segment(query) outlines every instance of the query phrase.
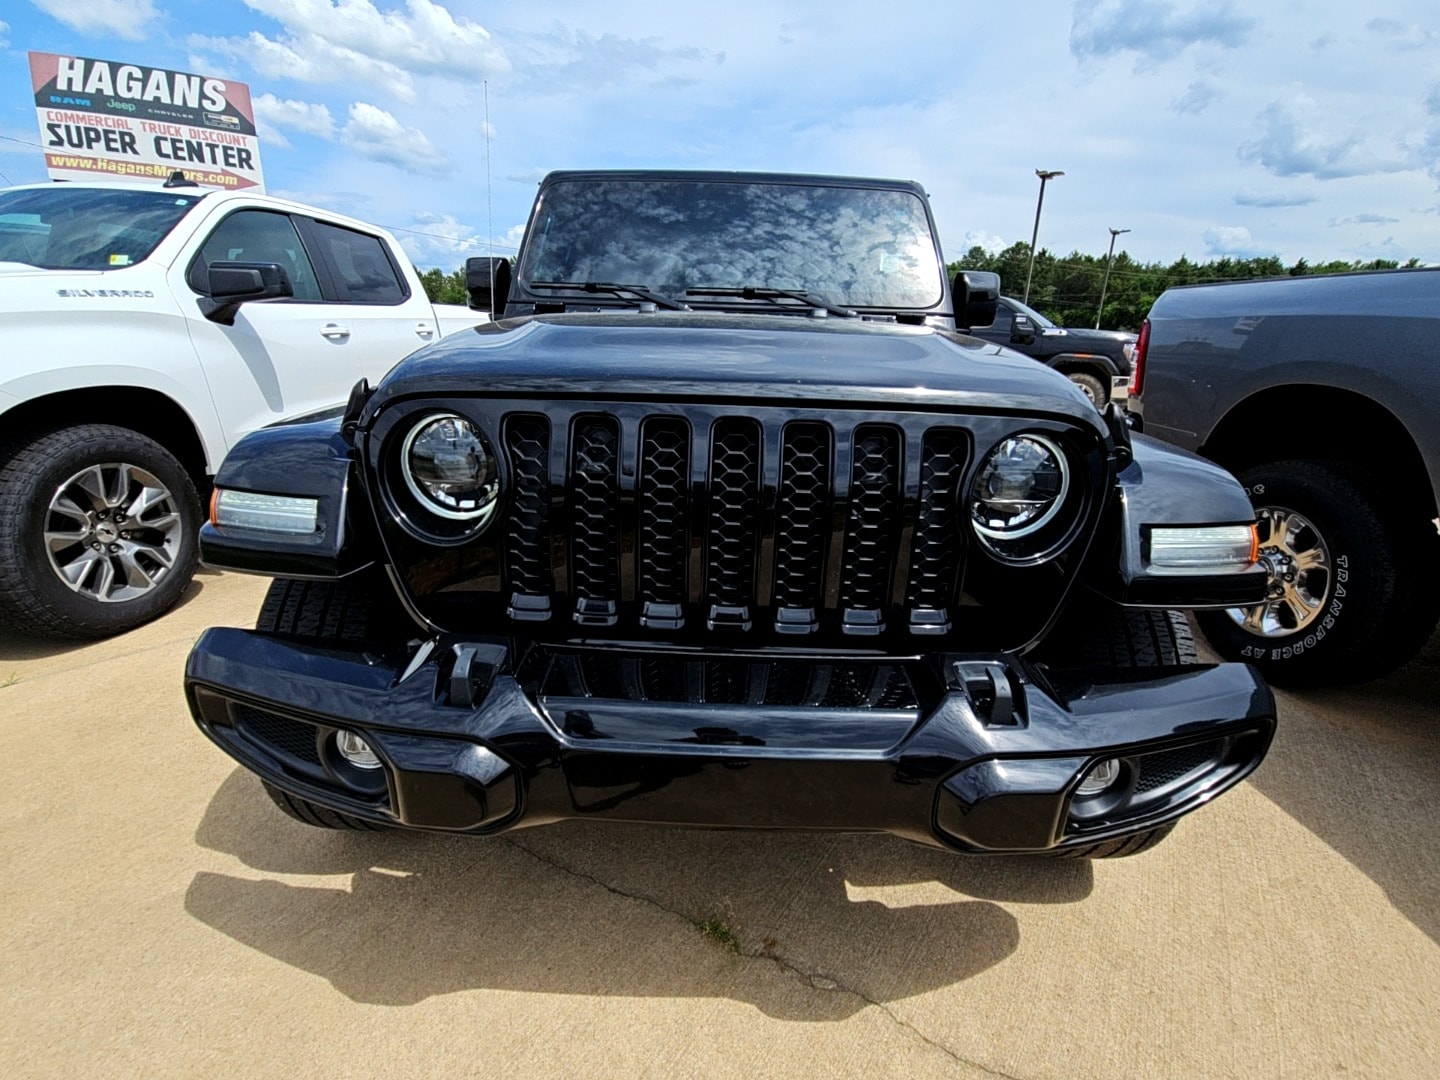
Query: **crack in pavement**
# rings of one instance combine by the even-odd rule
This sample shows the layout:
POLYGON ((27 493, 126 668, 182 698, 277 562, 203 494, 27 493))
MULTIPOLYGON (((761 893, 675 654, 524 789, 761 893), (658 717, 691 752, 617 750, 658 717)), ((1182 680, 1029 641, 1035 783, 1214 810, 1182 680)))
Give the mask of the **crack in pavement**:
MULTIPOLYGON (((1010 1074, 998 1071, 966 1058, 895 1013, 888 1005, 841 981, 819 972, 810 972, 767 948, 748 950, 741 947, 737 954, 746 959, 769 961, 781 969, 801 978, 816 990, 845 993, 880 1011, 894 1024, 954 1061, 1003 1080, 1020 1080, 1010 1074)), ((647 904, 692 926, 697 927, 701 924, 682 911, 670 907, 654 897, 621 889, 586 871, 577 869, 532 849, 512 837, 502 835, 494 838, 541 863, 565 874, 594 884, 614 895, 647 904)))

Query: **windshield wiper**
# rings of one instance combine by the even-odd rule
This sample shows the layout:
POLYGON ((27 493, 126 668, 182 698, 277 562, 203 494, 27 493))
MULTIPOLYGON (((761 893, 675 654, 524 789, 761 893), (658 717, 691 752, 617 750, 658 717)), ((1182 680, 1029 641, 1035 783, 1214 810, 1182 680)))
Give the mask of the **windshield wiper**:
POLYGON ((686 289, 686 296, 737 297, 748 300, 766 300, 776 304, 782 300, 792 300, 840 317, 858 317, 858 311, 832 305, 821 297, 809 292, 765 287, 746 287, 737 288, 723 287, 702 287, 686 289))
POLYGON ((688 305, 660 295, 651 291, 648 287, 641 285, 601 282, 529 281, 528 287, 538 289, 567 289, 591 293, 607 293, 618 296, 628 294, 641 300, 653 303, 666 310, 687 311, 692 310, 688 305))

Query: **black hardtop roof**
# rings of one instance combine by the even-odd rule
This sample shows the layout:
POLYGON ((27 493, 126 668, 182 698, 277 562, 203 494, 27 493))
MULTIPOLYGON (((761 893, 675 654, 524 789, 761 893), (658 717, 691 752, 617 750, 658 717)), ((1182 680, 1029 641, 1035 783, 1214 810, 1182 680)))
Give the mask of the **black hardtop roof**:
POLYGON ((816 174, 709 170, 637 169, 600 170, 553 170, 540 181, 542 186, 556 182, 582 180, 642 180, 741 183, 773 183, 815 186, 855 187, 909 191, 926 198, 925 189, 916 181, 868 177, 839 176, 816 174))

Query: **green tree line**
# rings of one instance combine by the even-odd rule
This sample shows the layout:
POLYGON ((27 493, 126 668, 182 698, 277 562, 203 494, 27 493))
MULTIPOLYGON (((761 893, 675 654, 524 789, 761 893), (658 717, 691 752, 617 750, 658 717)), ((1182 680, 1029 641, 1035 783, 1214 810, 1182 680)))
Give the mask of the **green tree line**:
MULTIPOLYGON (((1336 260, 1314 264, 1302 259, 1287 267, 1278 257, 1222 258, 1197 264, 1184 256, 1169 265, 1157 262, 1141 263, 1122 250, 1115 255, 1100 320, 1102 329, 1136 330, 1156 299, 1168 286, 1263 277, 1292 276, 1400 268, 1400 262, 1380 259, 1365 262, 1336 260)), ((1062 258, 1042 247, 1036 257, 1028 304, 1061 326, 1094 327, 1105 277, 1106 257, 1073 252, 1062 258)), ((1022 240, 993 255, 974 245, 961 260, 948 265, 951 274, 962 268, 998 272, 1005 295, 1019 298, 1023 292, 1030 246, 1022 240)), ((464 268, 448 273, 433 267, 420 275, 431 303, 467 304, 464 268)), ((1418 266, 1418 260, 1411 259, 1405 267, 1418 266)))
MULTIPOLYGON (((1182 257, 1171 264, 1139 262, 1123 251, 1115 254, 1100 320, 1101 329, 1136 330, 1156 299, 1169 286, 1287 275, 1293 276, 1401 268, 1399 262, 1381 259, 1350 262, 1339 260, 1313 264, 1302 259, 1288 266, 1275 256, 1239 259, 1227 257, 1200 263, 1182 257)), ((1093 256, 1074 251, 1062 258, 1042 247, 1036 256, 1028 304, 1060 326, 1094 327, 1105 276, 1106 255, 1093 256)), ((1003 294, 1020 299, 1023 293, 1030 247, 1022 240, 993 255, 974 245, 959 262, 948 264, 951 275, 961 268, 999 273, 1003 294)), ((1418 260, 1411 259, 1405 267, 1418 266, 1418 260)))

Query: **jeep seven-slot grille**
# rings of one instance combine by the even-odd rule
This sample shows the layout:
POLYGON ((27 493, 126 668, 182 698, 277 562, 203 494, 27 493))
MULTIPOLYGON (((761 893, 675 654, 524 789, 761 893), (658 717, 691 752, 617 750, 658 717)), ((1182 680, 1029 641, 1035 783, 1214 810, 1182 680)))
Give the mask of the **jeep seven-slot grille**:
POLYGON ((510 618, 536 621, 559 619, 578 626, 710 632, 762 630, 803 638, 827 625, 858 638, 898 630, 919 634, 948 633, 963 568, 965 536, 959 487, 972 453, 970 434, 961 428, 915 422, 842 424, 776 409, 761 417, 645 411, 626 406, 613 412, 506 416, 503 439, 511 489, 502 574, 510 618))

